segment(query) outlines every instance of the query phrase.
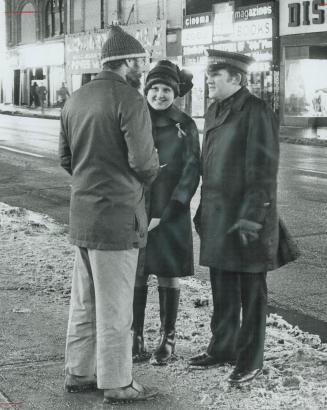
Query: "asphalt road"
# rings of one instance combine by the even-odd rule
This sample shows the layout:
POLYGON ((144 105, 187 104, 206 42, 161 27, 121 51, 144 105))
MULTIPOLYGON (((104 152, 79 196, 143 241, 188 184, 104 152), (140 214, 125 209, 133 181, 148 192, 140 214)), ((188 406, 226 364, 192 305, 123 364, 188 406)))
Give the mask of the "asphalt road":
MULTIPOLYGON (((276 311, 293 324, 299 324, 302 329, 320 334, 323 340, 327 342, 327 283, 326 276, 327 256, 325 242, 327 235, 326 203, 327 199, 327 148, 286 144, 281 144, 281 159, 279 177, 279 210, 289 229, 298 241, 302 255, 298 261, 279 270, 269 273, 268 278, 270 305, 271 309, 276 311)), ((57 153, 59 121, 0 115, 0 201, 16 206, 20 206, 50 215, 61 223, 68 223, 69 190, 70 176, 58 166, 57 153)), ((208 281, 208 272, 206 268, 196 266, 197 276, 208 281)), ((195 260, 198 261, 199 240, 196 234, 194 238, 195 260)), ((199 200, 198 191, 191 204, 194 212, 199 200)))

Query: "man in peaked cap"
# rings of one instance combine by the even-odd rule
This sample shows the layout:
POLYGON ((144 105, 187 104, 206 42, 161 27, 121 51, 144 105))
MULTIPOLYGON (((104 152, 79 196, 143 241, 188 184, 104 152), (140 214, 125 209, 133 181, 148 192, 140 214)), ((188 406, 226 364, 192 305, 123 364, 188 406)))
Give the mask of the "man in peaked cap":
POLYGON ((190 362, 191 366, 204 367, 232 363, 236 365, 229 379, 229 383, 236 384, 248 382, 262 372, 266 319, 267 294, 266 273, 288 262, 279 260, 278 253, 279 230, 276 203, 277 176, 279 156, 278 126, 274 114, 264 101, 252 95, 246 87, 248 69, 254 59, 240 54, 208 49, 207 81, 210 97, 214 100, 205 117, 202 153, 202 181, 201 200, 194 221, 201 240, 200 255, 200 265, 209 266, 213 300, 213 314, 211 322, 212 337, 206 352, 192 358, 190 362), (240 312, 242 308, 242 322, 240 325, 240 312))
POLYGON ((65 388, 68 392, 76 392, 99 388, 104 390, 104 401, 109 403, 144 400, 154 396, 156 392, 137 383, 132 377, 132 341, 131 336, 133 293, 139 248, 145 247, 147 236, 147 220, 144 201, 144 185, 149 184, 155 179, 159 168, 158 157, 153 143, 151 121, 146 102, 139 92, 126 81, 128 75, 136 80, 141 77, 146 52, 137 40, 115 25, 110 28, 108 38, 102 49, 102 59, 103 71, 93 80, 76 91, 66 103, 62 111, 59 152, 62 167, 72 175, 72 184, 70 210, 70 240, 76 247, 67 335, 65 369, 66 373, 65 388))

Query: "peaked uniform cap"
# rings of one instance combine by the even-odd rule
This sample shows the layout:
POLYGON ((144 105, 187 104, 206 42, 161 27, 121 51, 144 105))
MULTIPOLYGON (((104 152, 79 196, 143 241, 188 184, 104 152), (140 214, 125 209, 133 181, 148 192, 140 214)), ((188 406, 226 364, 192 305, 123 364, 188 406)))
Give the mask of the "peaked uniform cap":
POLYGON ((141 43, 132 36, 126 32, 119 26, 110 26, 107 39, 102 47, 101 58, 101 64, 111 61, 122 60, 128 58, 135 58, 146 57, 146 52, 141 43))
POLYGON ((250 65, 255 62, 254 58, 243 54, 211 49, 206 50, 207 60, 207 71, 212 72, 227 66, 231 66, 240 70, 246 74, 250 65))

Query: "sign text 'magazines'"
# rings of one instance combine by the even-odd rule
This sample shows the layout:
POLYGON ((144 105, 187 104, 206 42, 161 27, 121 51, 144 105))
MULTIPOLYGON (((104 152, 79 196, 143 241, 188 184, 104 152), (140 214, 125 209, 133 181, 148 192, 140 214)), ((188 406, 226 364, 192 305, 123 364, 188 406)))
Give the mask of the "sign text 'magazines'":
POLYGON ((258 19, 264 17, 269 17, 273 15, 273 4, 271 3, 267 3, 265 4, 261 4, 256 6, 252 6, 240 7, 234 12, 234 21, 246 20, 253 19, 258 19))

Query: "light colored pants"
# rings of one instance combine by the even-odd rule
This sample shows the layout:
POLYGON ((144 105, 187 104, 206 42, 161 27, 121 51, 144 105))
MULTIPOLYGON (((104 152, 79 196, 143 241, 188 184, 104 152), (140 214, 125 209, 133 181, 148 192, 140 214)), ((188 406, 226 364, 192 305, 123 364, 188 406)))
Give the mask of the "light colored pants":
POLYGON ((97 376, 98 389, 108 389, 126 386, 132 382, 132 348, 131 329, 133 314, 132 310, 134 286, 138 255, 138 249, 133 249, 120 251, 100 250, 77 248, 73 273, 70 308, 66 344, 66 361, 65 366, 66 374, 91 377, 97 376))

